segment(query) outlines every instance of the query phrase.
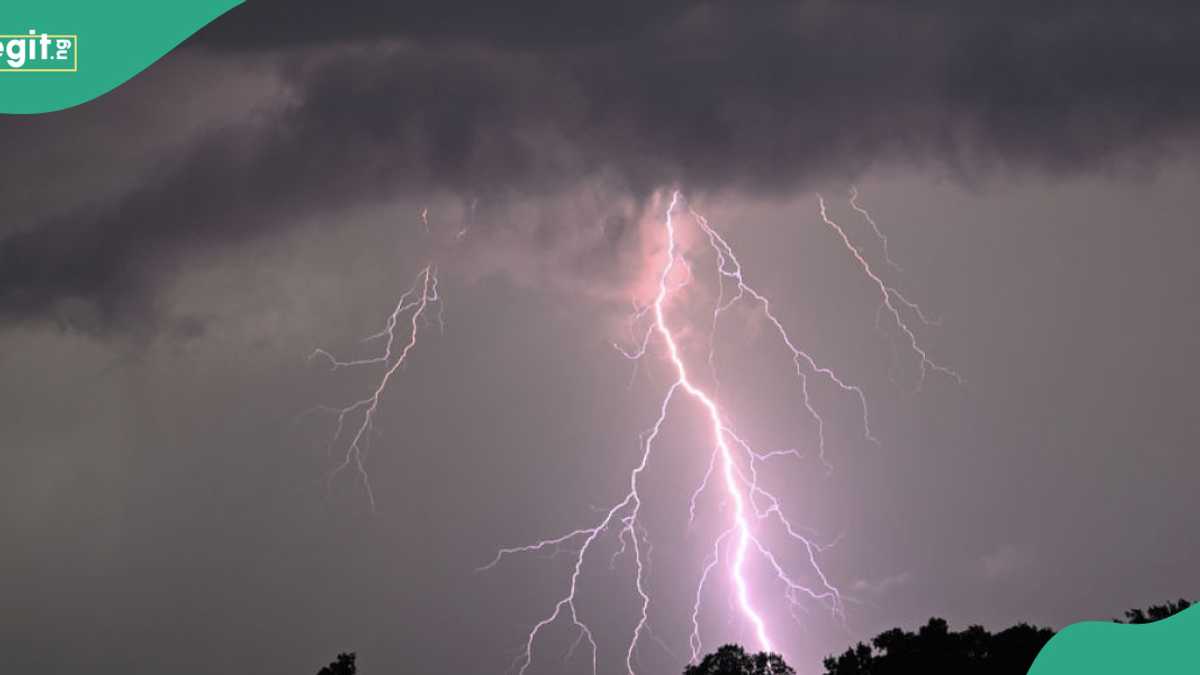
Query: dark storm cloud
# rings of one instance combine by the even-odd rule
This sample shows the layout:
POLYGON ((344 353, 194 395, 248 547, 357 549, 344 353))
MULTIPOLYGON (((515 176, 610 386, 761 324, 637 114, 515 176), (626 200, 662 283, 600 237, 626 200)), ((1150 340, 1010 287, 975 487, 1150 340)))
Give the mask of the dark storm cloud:
MULTIPOLYGON (((253 3, 234 11, 197 37, 203 53, 228 53, 276 71, 285 81, 289 101, 269 116, 250 116, 204 136, 110 206, 23 225, 0 242, 0 317, 42 317, 70 299, 93 307, 97 326, 154 319, 155 283, 186 253, 263 235, 309 215, 431 190, 479 198, 499 215, 504 203, 561 195, 586 181, 599 180, 637 198, 662 185, 678 183, 693 191, 727 188, 758 193, 793 190, 812 180, 853 177, 879 163, 937 163, 962 176, 976 176, 998 167, 1026 167, 1056 173, 1090 170, 1116 160, 1158 158, 1195 134, 1200 95, 1192 80, 1200 61, 1200 9, 1181 3, 1010 3, 983 8, 955 3, 840 3, 601 5, 538 3, 526 6, 446 2, 425 5, 300 3, 253 3)), ((562 220, 554 219, 531 236, 531 247, 552 247, 562 220)), ((505 227, 505 217, 479 223, 482 234, 505 227)), ((155 92, 138 92, 145 106, 157 106, 155 92)))

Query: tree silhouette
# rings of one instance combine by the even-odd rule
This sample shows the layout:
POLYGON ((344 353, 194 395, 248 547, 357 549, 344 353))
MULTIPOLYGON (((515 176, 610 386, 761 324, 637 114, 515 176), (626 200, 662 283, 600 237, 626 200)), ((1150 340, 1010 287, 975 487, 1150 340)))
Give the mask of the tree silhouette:
POLYGON ((1154 605, 1144 610, 1138 608, 1124 612, 1127 621, 1113 620, 1118 623, 1144 624, 1165 619, 1190 607, 1192 603, 1182 598, 1175 602, 1168 601, 1165 605, 1154 605))
POLYGON ((950 631, 947 622, 940 618, 933 618, 914 634, 896 627, 875 637, 870 645, 860 643, 839 656, 824 659, 826 675, 890 675, 958 673, 969 673, 981 675, 1020 675, 1027 672, 1037 654, 1054 633, 1051 629, 1038 628, 1022 623, 994 635, 980 626, 971 626, 960 632, 950 631))
POLYGON ((320 669, 317 675, 354 675, 357 671, 355 662, 356 658, 355 652, 349 653, 339 653, 335 661, 320 669))
MULTIPOLYGON (((824 659, 825 675, 907 675, 911 673, 930 675, 970 673, 974 675, 1021 675, 1027 672, 1039 651, 1054 634, 1053 630, 1020 623, 994 635, 977 624, 959 632, 950 631, 946 620, 934 617, 914 634, 895 627, 876 636, 869 645, 861 642, 836 657, 824 659)), ((749 654, 740 645, 726 644, 707 656, 699 663, 685 667, 682 675, 795 675, 795 671, 778 654, 763 652, 749 654)), ((1126 621, 1115 619, 1117 623, 1143 624, 1164 619, 1189 608, 1194 603, 1182 598, 1174 602, 1125 611, 1126 621)), ((320 669, 317 675, 357 675, 356 654, 339 653, 335 661, 320 669)))
POLYGON ((748 654, 740 645, 728 644, 705 656, 699 664, 689 666, 683 671, 683 675, 795 675, 795 671, 785 663, 781 656, 774 653, 760 652, 756 654, 748 654))
MULTIPOLYGON (((826 675, 881 675, 967 673, 982 675, 1021 675, 1027 672, 1035 658, 1047 641, 1054 635, 1054 631, 1021 623, 993 635, 981 626, 971 626, 960 632, 951 632, 945 619, 933 618, 915 633, 896 628, 881 633, 868 644, 860 643, 836 657, 829 657, 824 660, 826 675)), ((1185 599, 1173 602, 1125 611, 1126 621, 1114 620, 1119 623, 1142 624, 1164 619, 1190 607, 1192 603, 1185 599)), ((706 674, 710 671, 695 671, 706 674)))

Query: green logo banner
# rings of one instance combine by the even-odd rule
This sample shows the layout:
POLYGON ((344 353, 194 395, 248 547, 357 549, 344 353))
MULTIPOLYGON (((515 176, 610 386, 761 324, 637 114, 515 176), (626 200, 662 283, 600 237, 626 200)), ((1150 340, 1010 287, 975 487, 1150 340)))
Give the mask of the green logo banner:
POLYGON ((241 0, 188 0, 184 1, 118 0, 49 0, 41 2, 11 2, 0 15, 0 113, 43 113, 71 107, 101 96, 135 76, 199 29, 234 6, 241 4, 241 0))
POLYGON ((1166 619, 1143 624, 1120 624, 1111 622, 1091 621, 1072 624, 1053 637, 1037 656, 1028 675, 1124 675, 1160 673, 1200 673, 1200 609, 1199 604, 1166 619))

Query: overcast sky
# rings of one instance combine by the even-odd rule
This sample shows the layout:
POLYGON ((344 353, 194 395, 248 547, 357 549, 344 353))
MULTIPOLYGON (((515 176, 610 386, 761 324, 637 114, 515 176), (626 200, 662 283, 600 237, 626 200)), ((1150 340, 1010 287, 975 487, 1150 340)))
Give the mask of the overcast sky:
MULTIPOLYGON (((505 672, 533 624, 552 610, 570 575, 569 557, 519 557, 477 575, 498 549, 587 526, 621 497, 670 376, 656 347, 636 373, 613 347, 661 235, 661 191, 677 188, 722 231, 794 339, 866 394, 877 445, 865 441, 857 399, 814 379, 813 400, 827 417, 829 474, 813 457, 814 427, 802 414, 791 359, 748 308, 728 316, 718 335, 722 404, 741 430, 770 448, 794 444, 807 458, 773 465, 767 478, 792 518, 830 543, 821 566, 847 598, 844 626, 816 603, 794 621, 763 573, 756 593, 785 657, 803 674, 819 672, 821 658, 893 626, 915 627, 933 615, 999 629, 1020 620, 1056 627, 1200 592, 1195 395, 1200 233, 1195 220, 1200 10, 1187 3, 1008 2, 986 9, 947 2, 672 3, 502 4, 457 0, 434 3, 254 3, 235 9, 115 92, 66 112, 0 120, 0 183, 0 630, 0 652, 16 671, 108 673, 313 672, 341 650, 357 650, 363 672, 505 672), (419 269, 439 264, 446 330, 430 325, 382 401, 367 459, 377 510, 352 472, 325 479, 340 460, 329 444, 337 419, 306 411, 360 399, 379 371, 336 371, 305 361, 314 348, 360 357, 419 269), (965 385, 933 373, 915 394, 918 361, 893 329, 875 329, 878 295, 818 213, 817 192, 892 284, 942 322, 916 330, 930 357, 962 374, 965 385), (896 272, 846 197, 852 184, 887 236, 896 272)), ((687 659, 691 593, 727 509, 711 494, 689 530, 687 501, 711 452, 695 410, 679 407, 645 476, 651 634, 637 650, 642 673, 676 673, 687 659)), ((600 673, 618 673, 637 609, 627 557, 608 570, 612 539, 592 563, 579 604, 600 638, 600 673)), ((753 637, 730 608, 724 576, 705 598, 702 631, 706 646, 753 637)), ((562 660, 574 637, 563 625, 541 637, 530 673, 587 673, 588 659, 562 660)), ((697 340, 709 328, 702 307, 673 314, 697 340)), ((693 247, 698 306, 714 262, 693 247)))

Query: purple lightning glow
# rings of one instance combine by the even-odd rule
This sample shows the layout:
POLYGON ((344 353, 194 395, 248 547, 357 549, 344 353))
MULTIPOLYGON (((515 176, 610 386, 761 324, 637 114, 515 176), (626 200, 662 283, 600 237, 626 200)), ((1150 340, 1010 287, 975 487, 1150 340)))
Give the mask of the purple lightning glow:
MULTIPOLYGON (((675 190, 663 218, 666 253, 653 302, 640 308, 635 301, 634 326, 648 316, 652 318, 634 349, 616 348, 635 364, 650 351, 650 344, 656 336, 676 377, 663 397, 654 425, 643 435, 639 464, 630 472, 628 492, 593 526, 524 546, 501 549, 482 570, 492 569, 509 555, 574 546, 573 568, 566 593, 543 619, 534 625, 514 666, 521 675, 532 665, 534 645, 544 628, 566 617, 590 647, 593 673, 597 672, 597 646, 592 629, 580 619, 576 601, 586 557, 601 536, 614 529, 623 553, 628 547, 634 556, 634 588, 640 603, 640 613, 625 650, 625 671, 634 675, 634 654, 647 627, 650 598, 646 591, 638 518, 642 502, 638 487, 672 403, 682 393, 699 408, 715 443, 704 477, 693 493, 689 507, 689 524, 695 520, 697 499, 717 470, 726 496, 733 505, 731 521, 714 539, 711 553, 704 561, 694 596, 689 643, 692 662, 698 661, 705 646, 701 637, 700 611, 706 586, 723 557, 727 559, 729 580, 736 598, 736 609, 752 629, 759 648, 770 652, 774 644, 762 613, 755 605, 746 571, 747 557, 755 553, 773 574, 792 613, 804 600, 816 600, 842 617, 842 596, 823 571, 817 558, 824 548, 800 532, 784 513, 780 499, 758 483, 758 467, 763 462, 786 455, 800 456, 796 449, 759 452, 733 430, 714 395, 696 383, 687 366, 666 309, 672 295, 689 285, 693 269, 681 256, 677 239, 676 213, 683 197, 675 190), (817 585, 803 584, 784 566, 759 535, 759 530, 772 524, 804 552, 817 585), (673 281, 672 274, 678 264, 688 273, 683 281, 673 281)), ((854 397, 861 408, 864 433, 873 442, 865 394, 797 346, 771 308, 771 300, 746 282, 741 264, 729 243, 696 210, 687 210, 715 256, 719 291, 712 315, 708 364, 716 383, 717 364, 711 337, 724 314, 739 301, 750 300, 760 309, 790 353, 800 385, 803 408, 816 423, 819 455, 826 467, 824 421, 809 397, 808 377, 820 375, 854 397)), ((931 361, 896 307, 896 302, 926 322, 921 310, 878 277, 842 228, 828 217, 823 200, 818 196, 822 219, 838 235, 869 278, 881 287, 883 302, 921 360, 922 379, 929 368, 959 379, 956 373, 931 361)))
MULTIPOLYGON (((711 433, 712 448, 705 471, 689 500, 688 524, 695 523, 698 498, 715 483, 732 507, 729 520, 712 540, 711 551, 702 562, 692 604, 689 644, 691 662, 699 661, 703 651, 701 608, 715 571, 724 567, 734 599, 732 608, 752 631, 758 649, 774 650, 773 631, 758 605, 747 565, 752 561, 770 572, 771 581, 793 616, 809 602, 819 603, 840 619, 844 618, 841 594, 822 569, 819 559, 824 549, 786 516, 780 499, 758 482, 760 466, 778 458, 803 456, 796 448, 761 452, 734 429, 720 402, 715 336, 722 319, 738 303, 749 304, 766 319, 780 343, 790 351, 804 412, 815 424, 818 457, 828 471, 833 469, 826 456, 825 420, 809 396, 809 377, 821 378, 855 400, 866 440, 878 443, 871 430, 867 400, 863 390, 820 363, 792 339, 767 296, 748 283, 742 265, 728 241, 694 208, 685 209, 696 234, 715 260, 717 293, 709 324, 707 367, 712 390, 698 381, 686 362, 671 304, 695 279, 679 238, 685 199, 674 190, 660 222, 666 257, 654 275, 653 300, 643 305, 635 300, 631 323, 635 348, 613 345, 635 368, 650 351, 661 353, 674 376, 661 400, 652 426, 640 435, 640 459, 628 474, 628 491, 595 524, 526 545, 503 548, 480 571, 491 570, 513 554, 529 553, 569 554, 573 560, 568 586, 550 611, 532 627, 512 668, 522 675, 533 665, 535 645, 545 629, 559 621, 568 621, 578 634, 568 653, 569 659, 585 641, 590 648, 592 673, 598 673, 599 646, 592 628, 581 617, 576 603, 588 556, 606 534, 614 533, 618 546, 608 565, 627 553, 632 557, 639 616, 623 649, 625 671, 634 675, 637 650, 643 636, 657 640, 648 627, 651 597, 646 587, 649 541, 640 518, 643 501, 639 485, 673 404, 691 404, 711 433), (803 573, 814 582, 802 583, 796 571, 787 567, 763 538, 770 533, 803 552, 803 573)), ((407 362, 432 304, 438 304, 437 323, 443 325, 436 267, 427 264, 400 298, 382 330, 364 341, 385 340, 381 356, 344 361, 319 348, 309 358, 326 360, 333 369, 377 365, 384 371, 370 395, 347 406, 323 408, 337 416, 334 446, 347 437, 343 458, 329 478, 352 466, 357 470, 373 510, 375 502, 365 464, 366 445, 380 403, 394 374, 407 362), (353 434, 345 434, 349 420, 355 420, 353 434)), ((932 324, 923 311, 880 277, 843 228, 828 215, 823 197, 817 195, 821 221, 836 235, 867 278, 878 288, 881 298, 876 324, 886 312, 920 362, 920 384, 931 370, 963 382, 957 373, 932 361, 905 317, 932 324)), ((887 250, 887 240, 868 212, 857 204, 858 192, 852 187, 850 206, 865 218, 882 245, 885 263, 898 271, 887 250)), ((428 209, 421 210, 421 221, 429 229, 428 209)), ((461 239, 467 231, 465 226, 454 238, 461 239)))

